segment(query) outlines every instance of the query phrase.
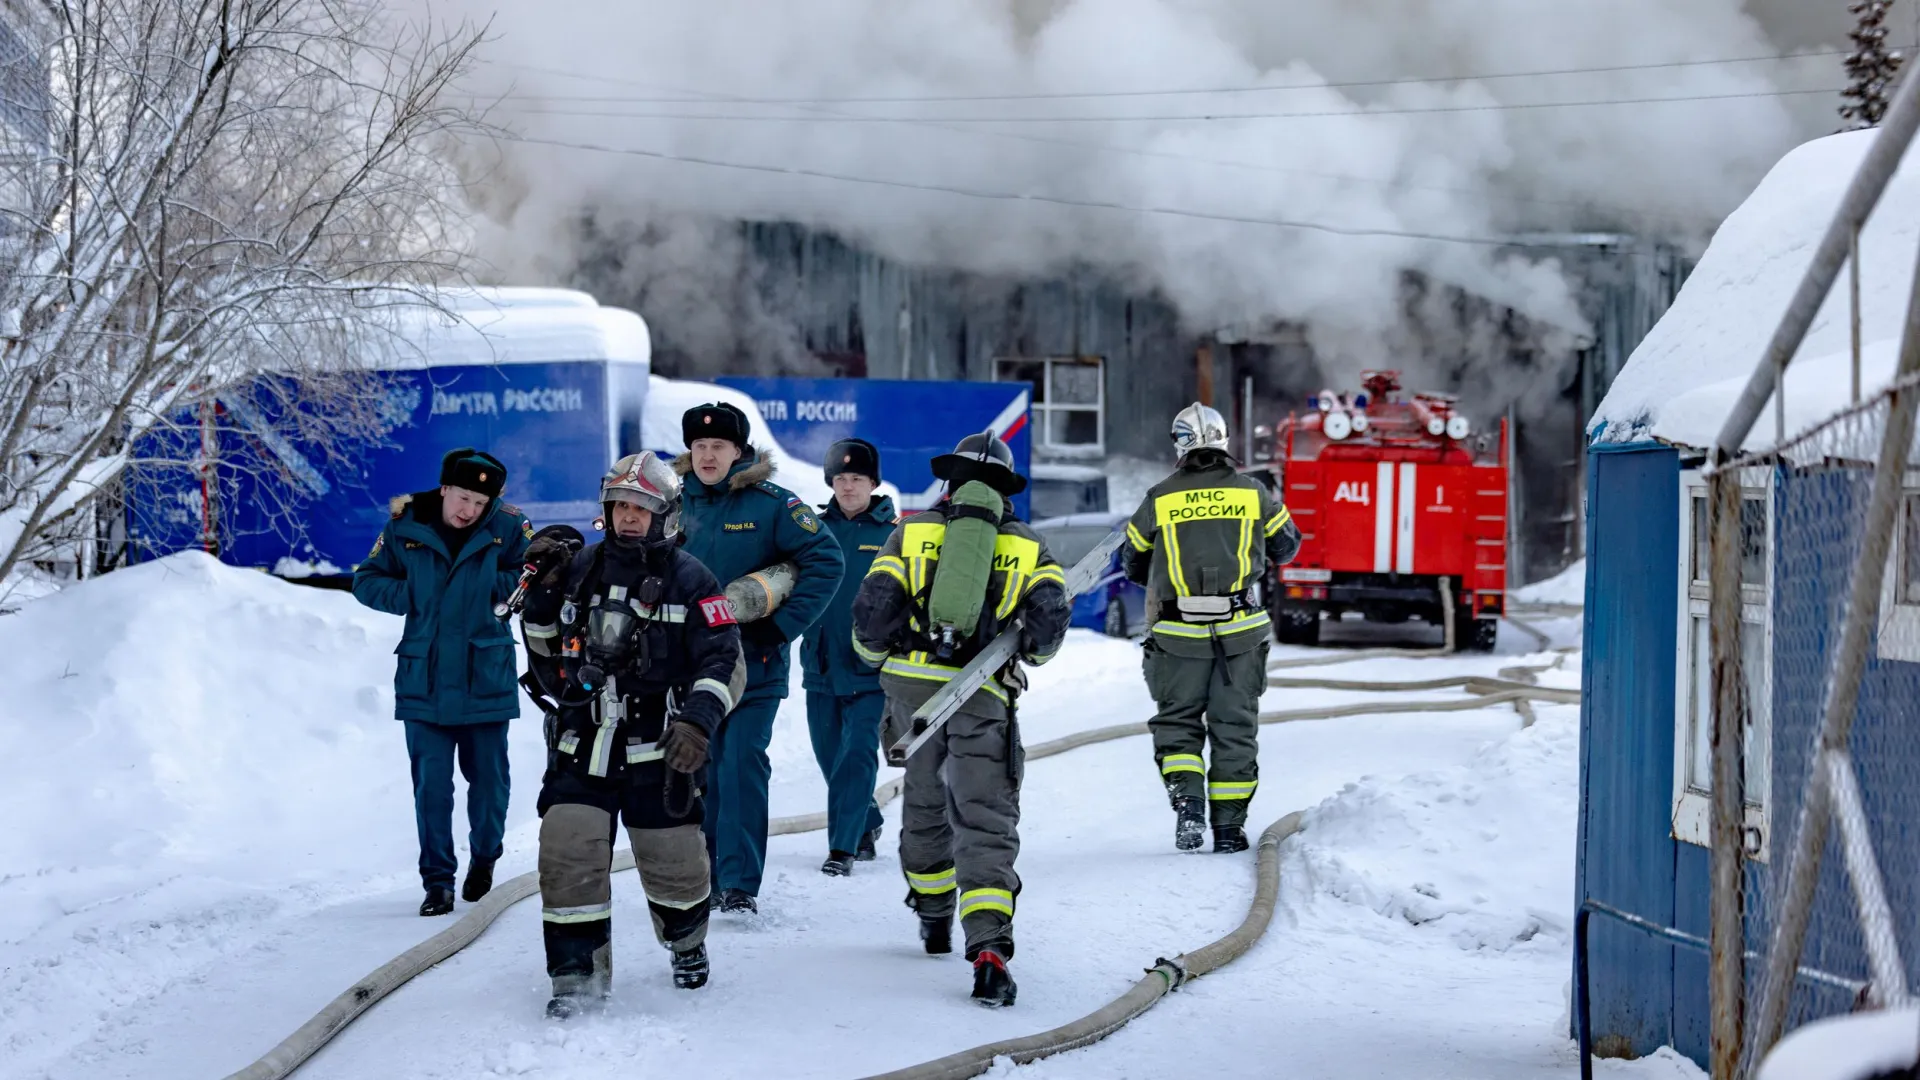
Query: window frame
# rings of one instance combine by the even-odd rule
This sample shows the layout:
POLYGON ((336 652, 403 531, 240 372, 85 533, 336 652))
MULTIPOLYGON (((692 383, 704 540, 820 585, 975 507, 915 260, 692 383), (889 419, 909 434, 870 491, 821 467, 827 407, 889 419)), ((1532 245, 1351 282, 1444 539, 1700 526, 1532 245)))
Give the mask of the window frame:
POLYGON ((1920 662, 1920 602, 1904 600, 1901 578, 1905 571, 1907 535, 1907 514, 1910 508, 1920 508, 1920 469, 1904 472, 1898 510, 1889 551, 1889 564, 1884 574, 1878 630, 1875 636, 1875 653, 1878 658, 1908 662, 1920 662))
POLYGON ((1056 457, 1100 458, 1105 456, 1107 427, 1106 422, 1107 396, 1105 390, 1105 357, 1096 355, 1076 356, 1030 356, 1004 355, 993 359, 993 382, 1018 381, 1032 385, 1028 380, 1008 378, 1002 371, 1008 366, 1040 363, 1042 380, 1039 393, 1033 395, 1030 402, 1034 447, 1056 457), (1097 371, 1095 402, 1060 403, 1055 393, 1054 374, 1056 368, 1065 366, 1092 367, 1097 371), (1092 413, 1095 421, 1095 440, 1091 443, 1059 443, 1052 440, 1052 418, 1055 414, 1092 413))
MULTIPOLYGON (((1694 499, 1707 497, 1707 480, 1696 470, 1685 470, 1679 486, 1679 547, 1675 593, 1677 630, 1671 834, 1678 841, 1704 846, 1710 845, 1711 790, 1692 783, 1689 769, 1696 746, 1695 682, 1698 663, 1710 664, 1710 657, 1696 657, 1695 619, 1710 618, 1711 588, 1704 579, 1693 578, 1694 532, 1694 499)), ((1741 621, 1760 628, 1762 661, 1758 677, 1747 674, 1753 689, 1749 703, 1749 760, 1754 749, 1765 756, 1756 776, 1750 769, 1744 818, 1749 834, 1747 856, 1756 861, 1767 862, 1771 839, 1772 710, 1774 633, 1773 618, 1778 512, 1774 470, 1765 467, 1740 470, 1742 500, 1757 498, 1765 508, 1766 551, 1762 584, 1742 584, 1741 621)), ((1702 711, 1710 721, 1711 706, 1702 711)))

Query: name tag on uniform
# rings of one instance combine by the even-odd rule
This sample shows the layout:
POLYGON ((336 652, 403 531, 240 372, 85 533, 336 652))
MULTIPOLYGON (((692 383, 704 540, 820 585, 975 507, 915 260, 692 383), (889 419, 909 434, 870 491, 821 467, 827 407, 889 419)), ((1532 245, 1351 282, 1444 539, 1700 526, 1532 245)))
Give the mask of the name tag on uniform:
POLYGON ((757 530, 757 522, 748 521, 750 522, 731 522, 723 524, 723 530, 727 532, 744 532, 757 530))
POLYGON ((862 544, 858 546, 858 550, 864 552, 878 552, 884 550, 884 545, 870 544, 862 544))

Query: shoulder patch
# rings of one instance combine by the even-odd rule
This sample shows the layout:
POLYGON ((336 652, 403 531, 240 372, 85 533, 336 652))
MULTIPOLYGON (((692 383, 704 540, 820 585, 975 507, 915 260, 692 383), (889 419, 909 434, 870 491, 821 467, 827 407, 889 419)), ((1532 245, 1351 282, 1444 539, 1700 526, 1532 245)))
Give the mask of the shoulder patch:
POLYGON ((810 533, 818 533, 820 526, 818 520, 807 508, 804 504, 795 499, 791 503, 791 515, 796 524, 810 533))
POLYGON ((384 548, 384 529, 376 538, 366 559, 370 560, 377 556, 384 548))
POLYGON ((709 627, 717 628, 737 624, 731 605, 725 597, 722 595, 701 599, 698 604, 703 617, 709 627))
POLYGON ((523 516, 521 522, 521 531, 524 538, 530 541, 535 536, 535 531, 530 521, 523 516))

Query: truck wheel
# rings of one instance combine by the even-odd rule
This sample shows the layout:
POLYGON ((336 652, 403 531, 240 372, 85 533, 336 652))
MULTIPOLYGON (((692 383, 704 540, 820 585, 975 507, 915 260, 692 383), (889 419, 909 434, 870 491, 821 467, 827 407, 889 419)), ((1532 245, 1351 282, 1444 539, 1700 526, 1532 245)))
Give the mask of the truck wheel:
POLYGON ((1278 608, 1274 613, 1273 622, 1275 641, 1284 644, 1313 646, 1318 644, 1320 636, 1320 614, 1317 609, 1287 606, 1278 608))
POLYGON ((1479 652, 1491 652, 1495 646, 1499 622, 1495 619, 1476 619, 1472 622, 1469 636, 1463 644, 1469 650, 1479 652))
POLYGON ((1110 598, 1104 615, 1103 632, 1108 636, 1118 638, 1128 638, 1128 629, 1124 604, 1120 598, 1116 596, 1110 598))

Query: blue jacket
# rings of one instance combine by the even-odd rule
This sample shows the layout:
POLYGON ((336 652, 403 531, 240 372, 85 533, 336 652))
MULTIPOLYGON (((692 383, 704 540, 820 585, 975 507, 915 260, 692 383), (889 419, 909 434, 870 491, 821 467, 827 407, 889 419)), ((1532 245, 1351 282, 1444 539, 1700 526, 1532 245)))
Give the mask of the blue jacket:
POLYGON ((507 721, 519 716, 516 654, 509 624, 493 615, 492 604, 507 598, 515 587, 532 526, 519 509, 495 499, 458 552, 450 552, 433 524, 441 515, 441 496, 436 490, 393 499, 391 518, 354 574, 353 593, 364 606, 406 618, 395 675, 396 719, 452 725, 507 721))
POLYGON ((846 697, 880 690, 878 671, 857 657, 852 648, 852 604, 861 583, 898 521, 890 497, 875 496, 866 511, 851 518, 844 515, 836 501, 828 501, 819 517, 839 543, 846 563, 839 587, 822 618, 807 632, 800 651, 804 690, 846 697))
POLYGON ((824 612, 840 583, 844 559, 838 544, 805 503, 789 491, 770 482, 775 462, 764 452, 751 460, 738 461, 720 485, 709 486, 692 473, 690 456, 681 455, 674 467, 683 477, 681 526, 686 551, 711 570, 723 589, 736 578, 791 559, 800 570, 792 593, 764 622, 771 622, 780 640, 776 646, 757 639, 767 632, 751 623, 741 626, 742 646, 747 664, 747 695, 770 691, 776 698, 788 696, 789 643, 802 635, 824 612))

